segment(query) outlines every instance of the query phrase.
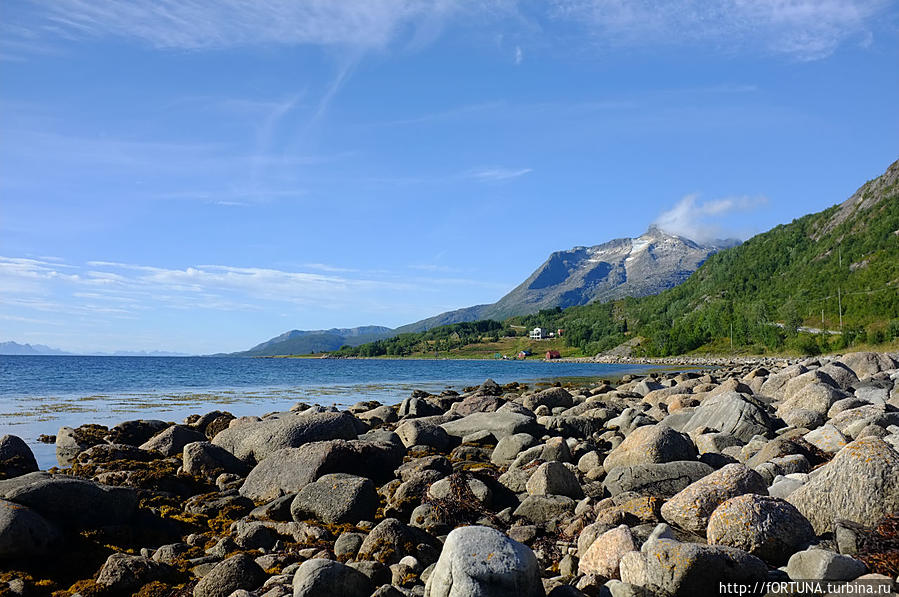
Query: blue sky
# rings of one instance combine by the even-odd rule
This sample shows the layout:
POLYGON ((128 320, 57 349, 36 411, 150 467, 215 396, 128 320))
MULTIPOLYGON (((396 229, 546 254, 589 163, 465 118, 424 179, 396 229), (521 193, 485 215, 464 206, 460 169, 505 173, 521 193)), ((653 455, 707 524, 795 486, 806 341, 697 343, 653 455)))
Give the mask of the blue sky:
POLYGON ((49 345, 73 351, 162 350, 203 353, 244 349, 286 330, 408 323, 446 310, 496 300, 534 270, 550 252, 640 234, 655 220, 686 236, 748 236, 843 200, 896 159, 899 134, 899 5, 886 0, 556 0, 552 2, 375 0, 343 1, 55 0, 49 3, 8 0, 0 5, 0 339, 49 345))

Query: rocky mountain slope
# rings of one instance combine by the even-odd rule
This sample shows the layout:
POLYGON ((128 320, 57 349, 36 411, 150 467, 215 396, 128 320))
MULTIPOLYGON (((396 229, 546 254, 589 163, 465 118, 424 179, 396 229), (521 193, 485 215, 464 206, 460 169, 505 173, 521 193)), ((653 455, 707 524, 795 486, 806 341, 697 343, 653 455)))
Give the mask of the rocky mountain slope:
POLYGON ((355 346, 391 336, 396 332, 390 328, 379 326, 363 326, 354 328, 334 328, 326 330, 292 330, 259 344, 248 350, 227 355, 230 356, 269 356, 291 354, 307 354, 317 352, 333 351, 344 345, 355 346))
POLYGON ((484 319, 503 320, 511 316, 535 313, 543 309, 576 306, 628 297, 641 297, 658 293, 682 283, 711 255, 724 248, 736 245, 738 241, 730 240, 701 244, 679 236, 669 234, 652 225, 647 232, 636 238, 620 238, 592 247, 575 247, 569 250, 555 252, 521 284, 495 303, 470 307, 444 313, 397 329, 397 333, 423 331, 439 325, 484 319))

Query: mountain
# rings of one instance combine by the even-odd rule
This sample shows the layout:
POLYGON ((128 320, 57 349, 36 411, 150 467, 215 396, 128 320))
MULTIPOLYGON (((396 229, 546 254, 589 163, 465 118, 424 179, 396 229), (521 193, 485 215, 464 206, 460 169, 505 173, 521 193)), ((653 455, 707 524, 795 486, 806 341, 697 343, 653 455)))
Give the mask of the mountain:
POLYGON ((627 297, 639 297, 656 294, 683 282, 711 255, 722 249, 737 245, 740 241, 728 240, 702 244, 668 233, 652 225, 647 232, 636 238, 620 238, 592 247, 575 247, 571 250, 555 252, 521 284, 495 303, 470 307, 444 313, 397 329, 395 333, 416 332, 447 324, 487 319, 502 320, 512 316, 532 314, 544 309, 575 306, 627 297))
POLYGON ((395 331, 390 328, 379 326, 364 326, 353 328, 334 328, 327 330, 291 330, 242 352, 231 353, 226 356, 239 356, 243 357, 262 356, 271 356, 295 354, 305 354, 334 351, 344 345, 356 346, 394 335, 395 331))
POLYGON ((0 355, 63 355, 72 354, 60 350, 41 345, 20 344, 12 341, 0 342, 0 355))
POLYGON ((624 339, 624 329, 648 339, 643 348, 651 355, 680 354, 718 341, 729 347, 731 335, 735 346, 750 346, 757 350, 786 348, 802 352, 842 350, 857 342, 879 343, 899 336, 899 160, 890 165, 883 175, 862 185, 848 200, 817 213, 809 214, 751 238, 739 246, 711 256, 686 282, 660 294, 637 300, 568 309, 556 324, 566 329, 566 340, 590 353, 624 339), (796 335, 796 328, 801 325, 843 334, 817 334, 813 337, 796 335))

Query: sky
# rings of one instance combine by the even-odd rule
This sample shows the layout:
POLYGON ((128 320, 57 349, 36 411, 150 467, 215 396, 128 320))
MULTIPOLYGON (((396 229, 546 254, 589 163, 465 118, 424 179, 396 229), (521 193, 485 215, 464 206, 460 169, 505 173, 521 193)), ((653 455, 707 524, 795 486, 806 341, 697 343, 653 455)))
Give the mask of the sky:
POLYGON ((54 0, 50 2, 0 2, 0 341, 39 343, 70 351, 165 350, 199 354, 243 350, 287 330, 403 324, 456 308, 495 301, 527 277, 551 252, 642 234, 652 222, 689 238, 747 237, 842 201, 899 157, 899 2, 882 0, 429 0, 54 0))

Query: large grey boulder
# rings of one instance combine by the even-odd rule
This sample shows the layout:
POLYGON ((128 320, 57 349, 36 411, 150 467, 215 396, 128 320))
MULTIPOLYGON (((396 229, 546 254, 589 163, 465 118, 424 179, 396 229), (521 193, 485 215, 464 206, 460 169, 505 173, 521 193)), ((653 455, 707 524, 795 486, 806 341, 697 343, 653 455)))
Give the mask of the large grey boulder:
POLYGON ((518 507, 513 511, 514 516, 523 518, 536 525, 544 525, 551 520, 568 514, 574 511, 576 504, 575 500, 566 496, 558 495, 530 495, 522 501, 518 507))
POLYGON ((526 482, 526 488, 529 495, 561 495, 579 499, 583 497, 583 491, 574 473, 562 462, 553 461, 542 463, 526 482))
POLYGON ((131 445, 137 447, 167 428, 171 425, 161 420, 146 420, 140 419, 127 421, 117 424, 109 430, 108 439, 111 443, 131 445))
POLYGON ((373 519, 378 506, 378 496, 372 481, 366 478, 342 473, 322 475, 318 480, 303 487, 293 500, 291 506, 291 514, 295 521, 302 521, 311 517, 328 524, 351 523, 373 519))
POLYGON ((0 438, 0 479, 19 476, 39 470, 36 460, 31 450, 25 442, 17 436, 13 435, 5 435, 0 438))
POLYGON ((787 564, 787 575, 794 580, 825 580, 840 581, 853 580, 866 572, 867 568, 864 563, 849 556, 843 555, 824 549, 814 548, 798 552, 791 556, 787 564))
POLYGON ((104 563, 99 572, 96 583, 112 594, 122 595, 136 593, 139 588, 150 582, 172 580, 177 574, 175 570, 167 564, 158 562, 146 557, 121 553, 113 553, 104 563))
POLYGON ((477 412, 461 418, 443 423, 441 427, 451 436, 461 438, 475 432, 487 431, 491 433, 498 439, 518 433, 530 433, 534 435, 539 435, 539 427, 534 416, 523 413, 500 409, 495 412, 477 412))
POLYGON ((272 416, 261 421, 243 424, 219 432, 213 439, 213 443, 224 448, 242 460, 250 462, 260 462, 278 450, 286 448, 295 448, 311 442, 340 439, 348 440, 357 438, 357 430, 354 417, 348 413, 329 412, 307 413, 296 413, 290 412, 272 416))
POLYGON ((0 482, 0 498, 32 508, 49 520, 64 528, 91 529, 104 526, 128 523, 135 513, 137 506, 137 498, 135 492, 129 488, 110 487, 83 479, 37 472, 0 482))
POLYGON ((806 518, 791 503, 778 498, 753 494, 746 494, 729 499, 720 505, 710 517, 706 533, 709 545, 724 545, 741 549, 772 564, 780 564, 786 562, 790 555, 806 545, 815 538, 814 530, 806 518))
POLYGON ((241 552, 219 563, 203 576, 194 588, 193 597, 227 597, 239 589, 253 590, 259 587, 267 579, 264 571, 254 560, 252 556, 241 552))
POLYGON ((358 552, 357 560, 372 560, 389 564, 398 563, 405 555, 413 555, 422 559, 427 559, 427 550, 439 550, 441 543, 421 529, 412 527, 394 518, 387 518, 375 526, 368 534, 358 552))
POLYGON ((788 394, 787 398, 778 406, 777 414, 786 421, 789 413, 795 410, 806 410, 814 412, 824 417, 835 402, 848 396, 845 392, 825 383, 815 382, 804 385, 793 393, 788 394))
POLYGON ((553 387, 524 397, 522 401, 523 406, 533 412, 538 406, 545 406, 550 409, 561 407, 567 408, 572 406, 573 402, 571 394, 563 388, 557 387, 553 387))
POLYGON ((172 456, 181 453, 186 445, 190 443, 206 441, 206 436, 202 433, 186 425, 173 425, 154 436, 146 442, 139 446, 140 449, 148 451, 156 451, 166 456, 172 456))
POLYGON ((60 536, 59 529, 42 516, 30 508, 5 500, 0 499, 0 560, 11 558, 26 558, 46 555, 58 540, 60 536))
POLYGON ((537 440, 531 435, 527 433, 518 433, 502 437, 497 443, 491 455, 491 462, 499 466, 506 466, 512 463, 520 453, 527 449, 537 445, 537 440))
POLYGON ((846 519, 867 526, 873 526, 881 517, 899 511, 899 455, 889 444, 876 437, 865 437, 848 444, 836 454, 833 460, 816 471, 806 484, 789 494, 787 498, 811 523, 818 535, 831 531, 835 518, 846 519))
POLYGON ((522 597, 544 597, 545 594, 536 557, 528 547, 513 540, 498 530, 481 526, 469 526, 453 530, 447 537, 438 561, 425 586, 424 597, 507 597, 511 595, 522 597))
POLYGON ((618 527, 608 530, 593 541, 583 554, 578 565, 578 569, 581 574, 595 574, 607 578, 618 578, 621 558, 627 553, 638 549, 636 539, 627 525, 619 525, 618 527))
POLYGON ((397 427, 395 432, 402 442, 407 448, 418 445, 430 446, 441 451, 446 451, 450 446, 452 440, 444 429, 438 425, 415 419, 411 419, 404 422, 397 427))
POLYGON ((855 372, 840 361, 835 361, 821 367, 819 371, 829 376, 837 385, 841 390, 848 390, 860 381, 855 372))
POLYGON ((250 468, 248 464, 238 459, 228 451, 208 441, 199 441, 184 445, 182 455, 183 469, 186 474, 213 479, 220 474, 225 473, 245 475, 249 472, 250 468))
POLYGON ((767 487, 762 475, 742 464, 729 464, 688 486, 675 495, 662 506, 661 513, 665 520, 682 528, 697 533, 703 533, 707 526, 709 518, 718 506, 731 498, 748 493, 767 495, 767 487))
POLYGON ((646 464, 631 466, 617 467, 609 471, 603 483, 605 487, 613 496, 626 491, 632 491, 640 494, 661 497, 670 497, 684 489, 692 483, 712 473, 715 469, 704 463, 696 461, 674 461, 676 462, 646 464))
POLYGON ((882 353, 868 352, 857 352, 844 355, 840 360, 843 364, 849 368, 855 373, 859 380, 864 380, 880 372, 896 369, 899 364, 890 356, 882 353))
POLYGON ((374 590, 374 585, 368 576, 357 570, 342 563, 326 559, 313 559, 305 561, 297 570, 293 579, 293 597, 369 597, 374 590))
POLYGON ((694 543, 683 543, 670 539, 657 539, 648 545, 644 552, 631 551, 622 557, 620 564, 620 575, 622 581, 662 595, 675 595, 692 596, 719 594, 720 583, 731 583, 752 584, 766 579, 768 568, 763 561, 739 549, 722 546, 713 546, 694 543))
POLYGON ((607 471, 619 466, 630 466, 642 464, 659 463, 678 461, 695 460, 698 452, 692 441, 686 436, 665 425, 660 424, 639 427, 631 432, 624 441, 611 451, 603 462, 603 466, 607 471))
POLYGON ((405 451, 402 447, 390 442, 374 442, 362 440, 332 440, 305 444, 297 448, 283 448, 255 466, 249 474, 240 489, 240 494, 257 502, 267 502, 283 495, 299 492, 302 488, 327 473, 345 473, 363 476, 378 481, 385 481, 393 475, 393 471, 401 464, 405 451))
POLYGON ((747 443, 756 435, 771 437, 775 425, 759 401, 748 398, 735 392, 729 392, 705 399, 680 431, 687 433, 705 428, 716 430, 723 433, 728 433, 747 443))

